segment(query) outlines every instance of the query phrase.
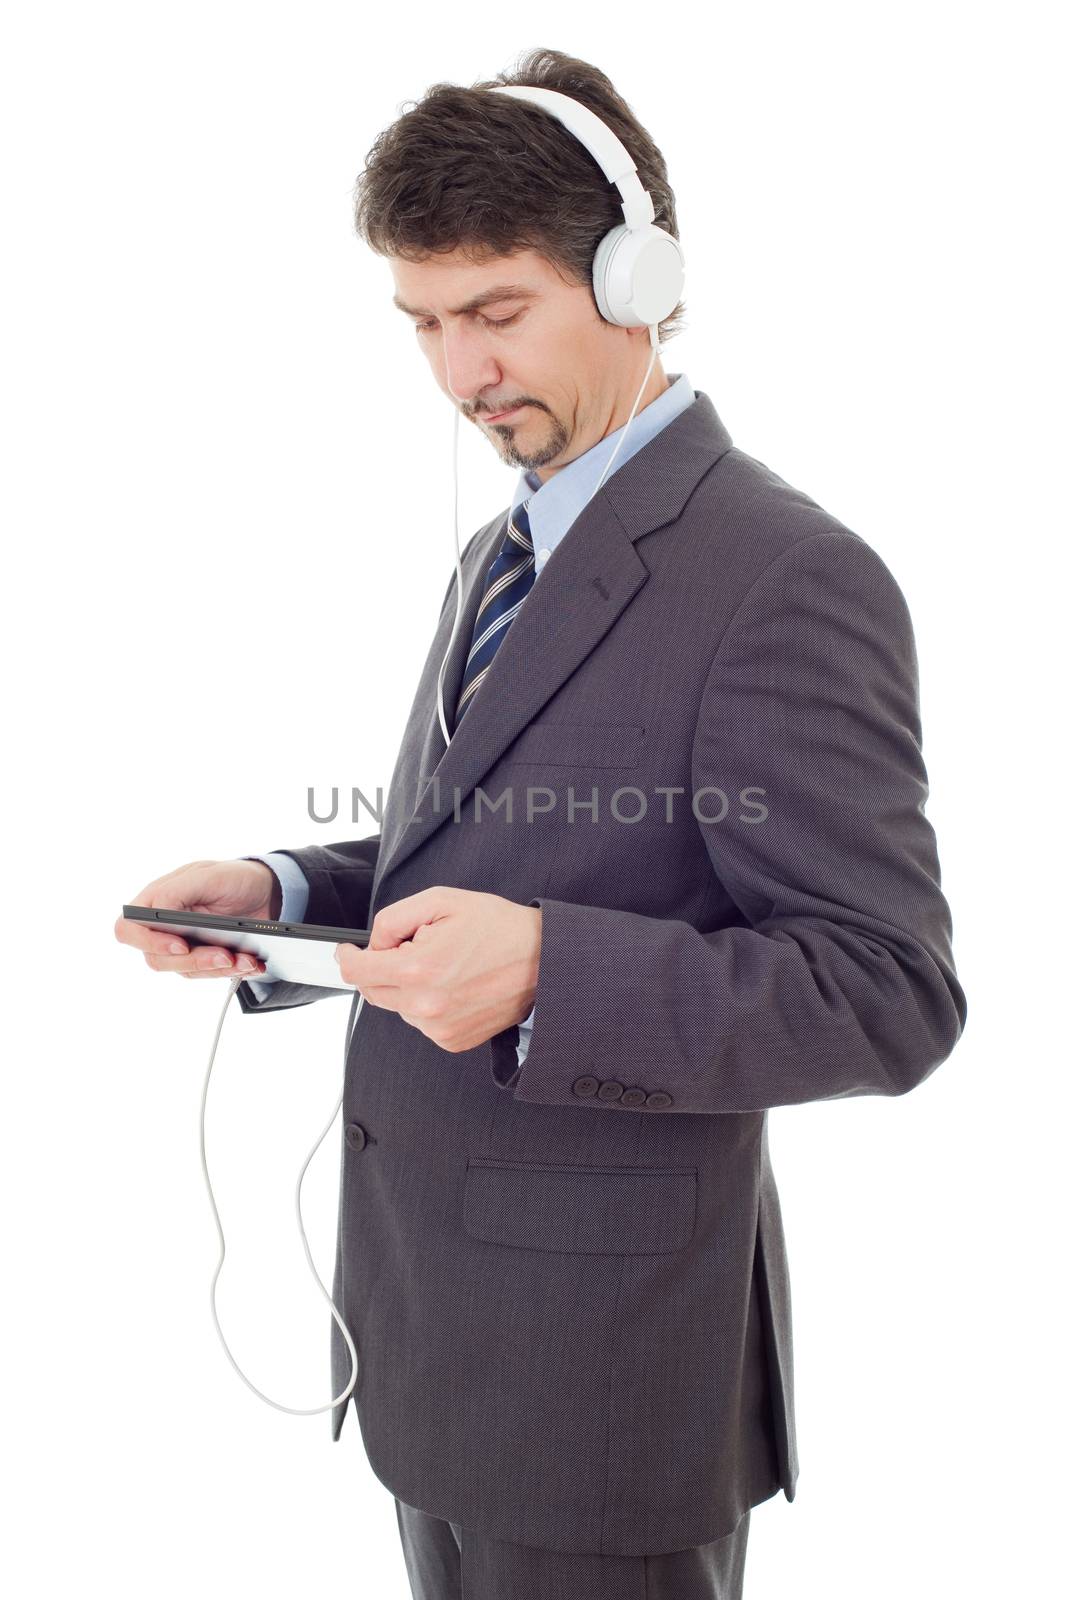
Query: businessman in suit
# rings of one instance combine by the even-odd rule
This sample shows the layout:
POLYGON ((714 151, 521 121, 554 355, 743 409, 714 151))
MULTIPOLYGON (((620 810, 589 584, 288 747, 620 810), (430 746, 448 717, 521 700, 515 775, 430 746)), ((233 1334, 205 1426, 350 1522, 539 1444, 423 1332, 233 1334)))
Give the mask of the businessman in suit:
MULTIPOLYGON (((391 1492, 415 1600, 685 1600, 740 1596, 751 1507, 797 1484, 788 1264, 766 1130, 770 1107, 863 1094, 899 1095, 917 1086, 953 1049, 967 1016, 926 801, 914 635, 904 597, 883 560, 861 537, 735 444, 707 394, 659 363, 602 488, 592 492, 622 433, 649 358, 647 331, 606 324, 570 251, 569 217, 591 213, 590 238, 611 224, 611 192, 564 131, 474 89, 438 86, 378 141, 361 188, 360 231, 389 262, 399 314, 410 319, 440 389, 516 473, 509 507, 477 532, 463 551, 463 603, 442 686, 451 742, 437 723, 437 681, 457 616, 453 573, 404 732, 379 835, 230 862, 195 862, 145 887, 140 901, 373 929, 369 948, 338 945, 339 974, 366 1002, 345 1043, 344 1145, 334 1295, 359 1351, 354 1401, 370 1465, 391 1492), (479 235, 455 235, 475 192, 499 201, 479 235)), ((673 202, 657 148, 596 68, 539 51, 514 76, 583 97, 619 131, 674 233, 673 202)), ((231 974, 226 952, 168 950, 166 935, 119 923, 155 970, 231 974)), ((253 971, 237 993, 247 1014, 304 1005, 333 991, 265 981, 253 971)), ((349 1381, 349 1352, 333 1326, 333 1392, 349 1381)))

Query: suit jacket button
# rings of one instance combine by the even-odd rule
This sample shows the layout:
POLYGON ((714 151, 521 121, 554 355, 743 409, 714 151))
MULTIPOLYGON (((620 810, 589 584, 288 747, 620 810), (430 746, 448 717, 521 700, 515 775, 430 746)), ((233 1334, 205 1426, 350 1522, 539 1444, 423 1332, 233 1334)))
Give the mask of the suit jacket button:
POLYGON ((362 1150, 366 1143, 366 1132, 359 1123, 350 1123, 345 1125, 344 1133, 345 1141, 349 1148, 358 1151, 362 1150))
POLYGON ((612 1101, 618 1100, 624 1092, 624 1086, 619 1082, 612 1080, 608 1080, 601 1083, 597 1096, 603 1100, 612 1101))
POLYGON ((589 1097, 597 1094, 599 1087, 599 1080, 592 1076, 583 1076, 572 1083, 572 1092, 579 1097, 589 1097))
POLYGON ((651 1108, 662 1108, 669 1107, 673 1102, 673 1097, 668 1093, 664 1091, 657 1091, 647 1094, 645 1104, 651 1108))
POLYGON ((642 1089, 638 1087, 633 1087, 625 1090, 620 1099, 620 1104, 629 1106, 638 1105, 644 1103, 646 1099, 646 1092, 642 1089))

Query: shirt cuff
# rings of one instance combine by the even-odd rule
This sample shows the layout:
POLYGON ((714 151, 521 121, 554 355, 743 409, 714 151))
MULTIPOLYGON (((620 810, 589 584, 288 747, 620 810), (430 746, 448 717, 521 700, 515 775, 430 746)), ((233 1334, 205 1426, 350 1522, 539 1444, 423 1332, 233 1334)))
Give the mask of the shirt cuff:
POLYGON ((241 859, 260 861, 269 867, 278 879, 282 890, 282 901, 278 921, 299 922, 304 920, 310 892, 307 878, 298 864, 290 855, 279 852, 256 856, 249 856, 241 859))
MULTIPOLYGON (((278 879, 282 890, 282 901, 277 921, 298 923, 303 920, 309 897, 309 885, 306 876, 292 857, 283 853, 269 853, 262 856, 249 856, 241 859, 258 860, 268 866, 278 879)), ((259 977, 245 980, 255 997, 261 1001, 269 998, 275 980, 259 977)))
POLYGON ((525 1060, 532 1036, 532 1025, 536 1004, 525 1019, 517 1024, 518 1030, 517 1057, 520 1068, 525 1060))

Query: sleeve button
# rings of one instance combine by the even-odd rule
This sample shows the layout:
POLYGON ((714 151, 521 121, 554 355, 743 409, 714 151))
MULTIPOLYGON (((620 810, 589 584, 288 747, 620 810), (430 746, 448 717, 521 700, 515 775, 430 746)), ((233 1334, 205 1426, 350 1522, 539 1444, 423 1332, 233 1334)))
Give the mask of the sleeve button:
POLYGON ((572 1085, 572 1092, 578 1097, 590 1097, 596 1095, 600 1086, 598 1078, 590 1076, 583 1076, 574 1081, 572 1085))

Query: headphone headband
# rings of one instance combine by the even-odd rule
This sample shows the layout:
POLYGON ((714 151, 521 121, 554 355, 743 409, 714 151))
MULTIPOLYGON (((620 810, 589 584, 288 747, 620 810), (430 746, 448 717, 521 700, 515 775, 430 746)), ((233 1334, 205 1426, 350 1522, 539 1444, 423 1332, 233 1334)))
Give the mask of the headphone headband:
POLYGON ((612 129, 590 107, 559 91, 527 85, 494 85, 491 92, 503 93, 541 107, 563 124, 590 152, 608 180, 619 189, 625 221, 608 232, 598 244, 593 263, 593 288, 598 307, 605 320, 621 326, 654 326, 671 314, 680 298, 684 281, 684 259, 679 242, 652 222, 656 211, 651 197, 640 181, 634 161, 612 129))

